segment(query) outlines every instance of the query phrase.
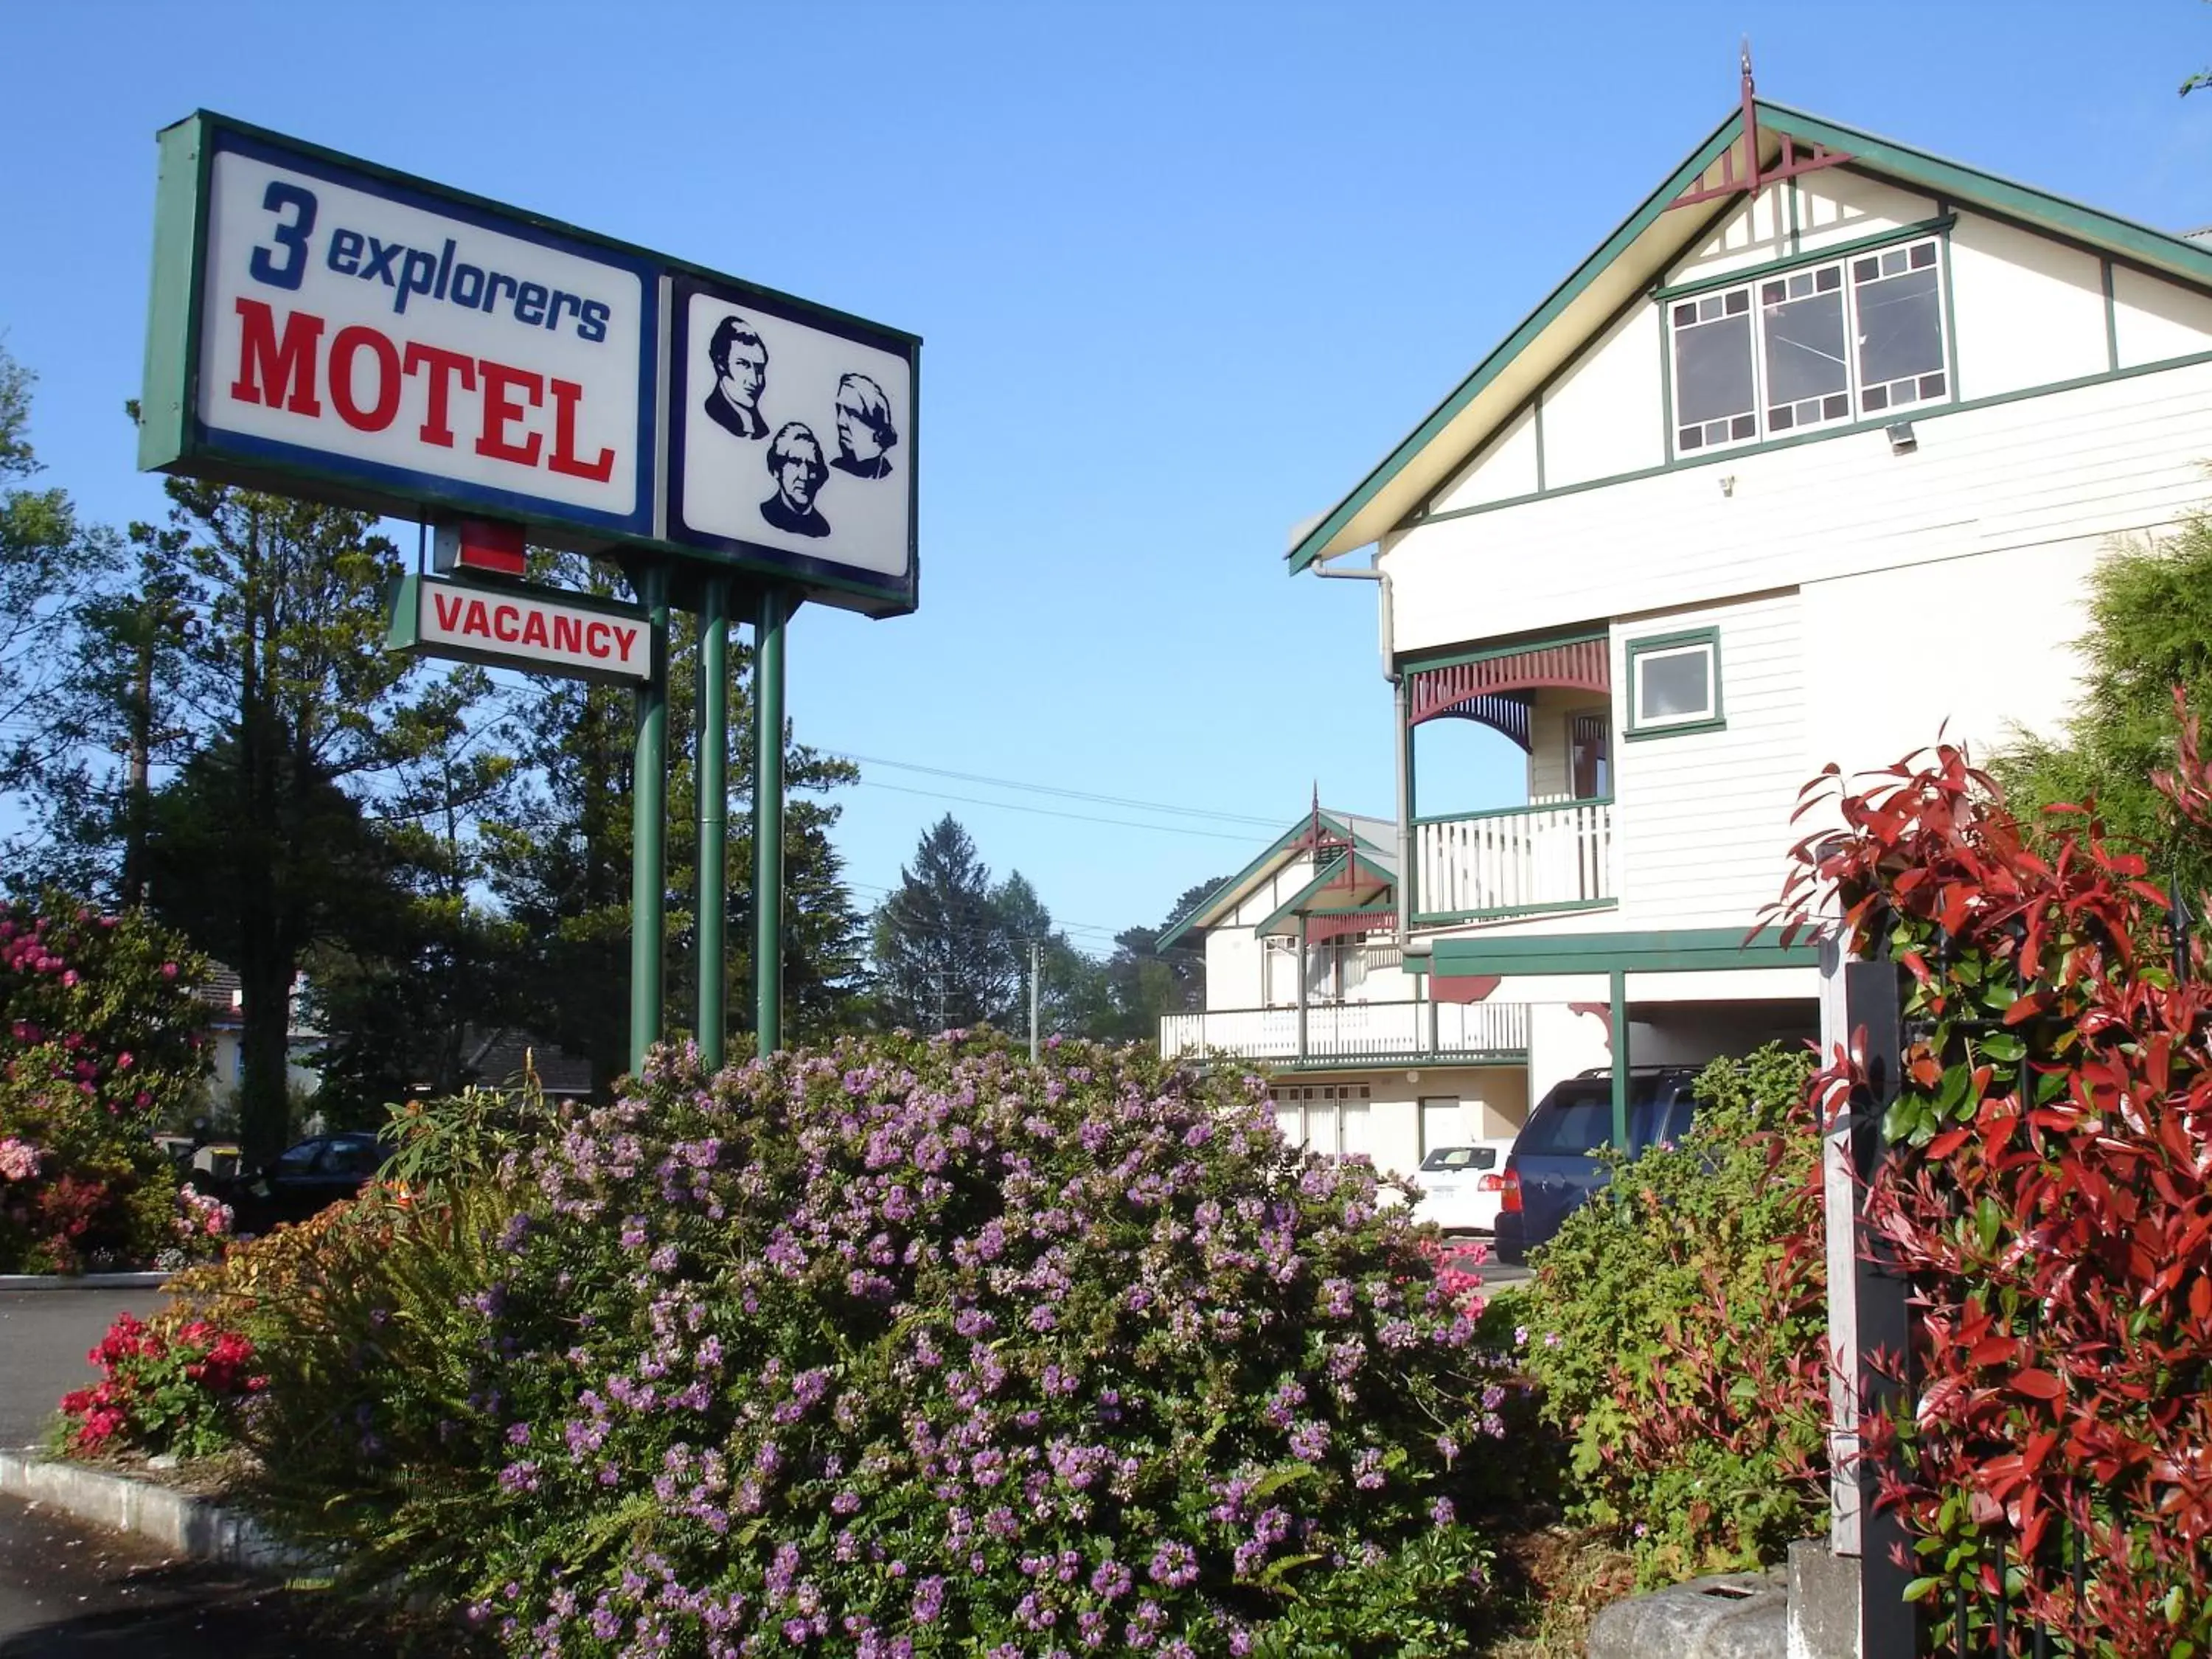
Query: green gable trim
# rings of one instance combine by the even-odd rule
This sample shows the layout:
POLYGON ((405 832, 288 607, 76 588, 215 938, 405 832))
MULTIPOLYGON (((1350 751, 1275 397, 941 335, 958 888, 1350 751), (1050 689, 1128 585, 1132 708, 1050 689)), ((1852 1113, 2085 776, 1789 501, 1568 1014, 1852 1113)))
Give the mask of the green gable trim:
MULTIPOLYGON (((1881 173, 1940 200, 1948 214, 1959 201, 2164 275, 2212 290, 2212 251, 2150 227, 1784 106, 1759 100, 1755 106, 1762 132, 1784 133, 1851 154, 1856 170, 1881 173)), ((1621 255, 1667 211, 1674 200, 1741 136, 1741 113, 1734 113, 1588 257, 1403 440, 1291 549, 1286 557, 1292 574, 1305 569, 1354 519, 1621 255)), ((1762 444, 1565 488, 1589 488, 1652 474, 1680 465, 1707 465, 1767 446, 1762 444)), ((1420 515, 1424 523, 1540 499, 1534 495, 1420 515)), ((1859 428, 1838 428, 1775 441, 1811 441, 1859 428)), ((1492 434, 1476 434, 1474 449, 1492 434)), ((1949 262, 1943 261, 1948 291, 1949 262)))
POLYGON ((1651 290, 1649 298, 1662 304, 1672 300, 1758 282, 1773 275, 1812 265, 1846 260, 1856 254, 1934 235, 1948 234, 1957 222, 1955 213, 1946 213, 1931 219, 1762 263, 1651 290))
POLYGON ((1394 890, 1390 878, 1356 855, 1339 854, 1324 866, 1309 884, 1252 930, 1255 936, 1266 936, 1279 925, 1301 914, 1339 914, 1371 909, 1384 902, 1394 890), (1364 878, 1367 885, 1381 884, 1382 893, 1369 899, 1331 905, 1310 906, 1311 902, 1343 878, 1349 860, 1355 880, 1364 878))
POLYGON ((1449 975, 1726 970, 1815 965, 1818 947, 1808 939, 1784 945, 1779 929, 1762 928, 1748 939, 1738 929, 1726 927, 1604 933, 1437 939, 1429 962, 1431 971, 1449 975))
POLYGON ((2013 215, 2027 224, 2070 235, 2104 251, 2123 253, 2202 285, 2212 286, 2212 252, 2178 236, 2098 209, 1784 106, 1759 101, 1761 124, 1850 153, 1857 165, 1893 173, 1931 195, 1960 199, 2013 215))
POLYGON ((2114 371, 2120 368, 2118 339, 2114 262, 2108 257, 2100 261, 2100 274, 2107 353, 2107 371, 2114 371))
MULTIPOLYGON (((1211 924, 1200 921, 1223 899, 1241 890, 1249 880, 1261 874, 1273 860, 1293 849, 1315 823, 1313 814, 1303 815, 1296 823, 1248 866, 1207 894, 1164 932, 1155 943, 1154 951, 1164 951, 1195 927, 1211 924)), ((1382 851, 1325 811, 1319 815, 1321 823, 1334 834, 1346 837, 1372 854, 1382 851)))
POLYGON ((1482 392, 1630 246, 1662 216, 1668 204, 1700 177, 1741 135, 1741 114, 1732 112, 1689 159, 1562 282, 1441 404, 1288 553, 1291 574, 1305 569, 1339 532, 1482 392))

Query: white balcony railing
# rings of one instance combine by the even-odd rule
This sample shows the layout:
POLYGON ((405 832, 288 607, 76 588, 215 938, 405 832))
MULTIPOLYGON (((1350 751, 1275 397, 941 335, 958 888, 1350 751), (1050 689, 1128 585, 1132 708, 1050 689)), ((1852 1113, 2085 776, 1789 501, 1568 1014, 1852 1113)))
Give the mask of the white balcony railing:
POLYGON ((1416 921, 1476 919, 1595 907, 1613 901, 1613 802, 1602 799, 1576 800, 1453 817, 1415 820, 1416 921))
POLYGON ((1224 1010, 1163 1017, 1160 1031, 1161 1052, 1167 1057, 1219 1049, 1252 1059, 1285 1061, 1425 1059, 1518 1054, 1527 1050, 1529 1012, 1525 1004, 1389 1002, 1310 1005, 1304 1013, 1304 1041, 1301 1049, 1299 1011, 1294 1007, 1224 1010))

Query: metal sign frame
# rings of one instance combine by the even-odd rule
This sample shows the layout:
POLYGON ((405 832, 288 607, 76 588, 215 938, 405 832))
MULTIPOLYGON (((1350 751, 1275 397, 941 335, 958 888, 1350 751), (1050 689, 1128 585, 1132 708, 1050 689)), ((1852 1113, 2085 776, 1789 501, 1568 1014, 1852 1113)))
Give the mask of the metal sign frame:
POLYGON ((161 131, 153 280, 138 450, 141 466, 408 519, 489 516, 525 524, 534 541, 636 562, 650 556, 677 562, 687 590, 719 574, 877 617, 907 614, 919 606, 918 515, 920 337, 691 263, 204 110, 161 131), (611 514, 210 428, 200 416, 200 363, 215 161, 223 153, 241 155, 348 188, 640 275, 641 283, 639 402, 641 500, 628 514, 611 514), (843 336, 905 358, 913 401, 900 445, 909 495, 905 569, 894 576, 733 539, 669 536, 671 293, 678 283, 708 288, 811 330, 843 336))
POLYGON ((647 609, 569 590, 497 579, 473 579, 460 574, 436 578, 413 572, 397 580, 387 590, 391 619, 385 648, 497 668, 633 687, 662 679, 665 672, 665 630, 653 629, 647 609), (546 661, 500 650, 495 644, 475 647, 425 634, 421 624, 421 602, 425 596, 448 592, 490 605, 539 605, 583 612, 630 625, 641 633, 646 653, 642 672, 592 668, 581 664, 546 661))

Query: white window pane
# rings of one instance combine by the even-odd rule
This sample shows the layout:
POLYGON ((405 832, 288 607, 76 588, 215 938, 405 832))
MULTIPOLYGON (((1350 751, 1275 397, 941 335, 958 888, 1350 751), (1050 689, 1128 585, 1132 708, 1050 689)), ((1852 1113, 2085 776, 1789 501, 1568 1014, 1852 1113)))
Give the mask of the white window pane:
POLYGON ((1789 279, 1771 279, 1761 285, 1761 318, 1766 373, 1765 400, 1770 434, 1850 416, 1847 339, 1840 266, 1831 266, 1789 279))
POLYGON ((1275 1117, 1279 1128, 1286 1140, 1295 1146, 1304 1140, 1301 1109, 1297 1105, 1279 1103, 1275 1109, 1275 1117))
POLYGON ((1711 647, 1701 645, 1679 649, 1645 653, 1637 656, 1638 720, 1642 724, 1709 716, 1712 711, 1711 679, 1711 647))
POLYGON ((1671 313, 1674 324, 1675 422, 1679 447, 1690 449, 1756 436, 1756 403, 1749 291, 1741 289, 1674 306, 1671 313))
POLYGON ((1858 322, 1858 365, 1861 386, 1870 390, 1907 380, 1917 383, 1921 376, 1941 374, 1945 368, 1938 271, 1931 265, 1857 283, 1856 292, 1858 322))
POLYGON ((1366 1154, 1370 1149, 1368 1128, 1369 1106, 1363 1102, 1343 1106, 1340 1127, 1340 1152, 1346 1155, 1366 1154))

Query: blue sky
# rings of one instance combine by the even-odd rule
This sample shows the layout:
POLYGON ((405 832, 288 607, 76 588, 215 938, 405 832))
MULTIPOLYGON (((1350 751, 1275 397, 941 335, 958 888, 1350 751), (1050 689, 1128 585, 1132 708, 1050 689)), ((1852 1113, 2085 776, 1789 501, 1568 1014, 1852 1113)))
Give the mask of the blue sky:
MULTIPOLYGON (((929 820, 953 811, 995 871, 1020 868, 1084 945, 1161 914, 1189 883, 1241 866, 1284 823, 1309 799, 1387 815, 1392 791, 1389 690, 1378 671, 1372 589, 1284 575, 1288 526, 1335 501, 1734 106, 1737 39, 1749 30, 1765 94, 2172 229, 2212 223, 2212 93, 2177 99, 2182 76, 2212 62, 2212 7, 2193 0, 2066 3, 1433 5, 830 4, 118 4, 17 7, 6 21, 11 162, 0 174, 0 336, 40 377, 33 435, 52 476, 97 518, 157 514, 160 480, 137 475, 121 405, 140 375, 157 128, 202 106, 722 269, 923 335, 922 610, 891 623, 810 609, 793 624, 789 706, 802 739, 866 757, 1231 815, 1207 819, 1002 788, 881 764, 846 793, 841 840, 861 902, 880 897, 929 820)), ((1517 788, 1517 753, 1490 739, 1452 755, 1454 805, 1504 805, 1517 788)))

